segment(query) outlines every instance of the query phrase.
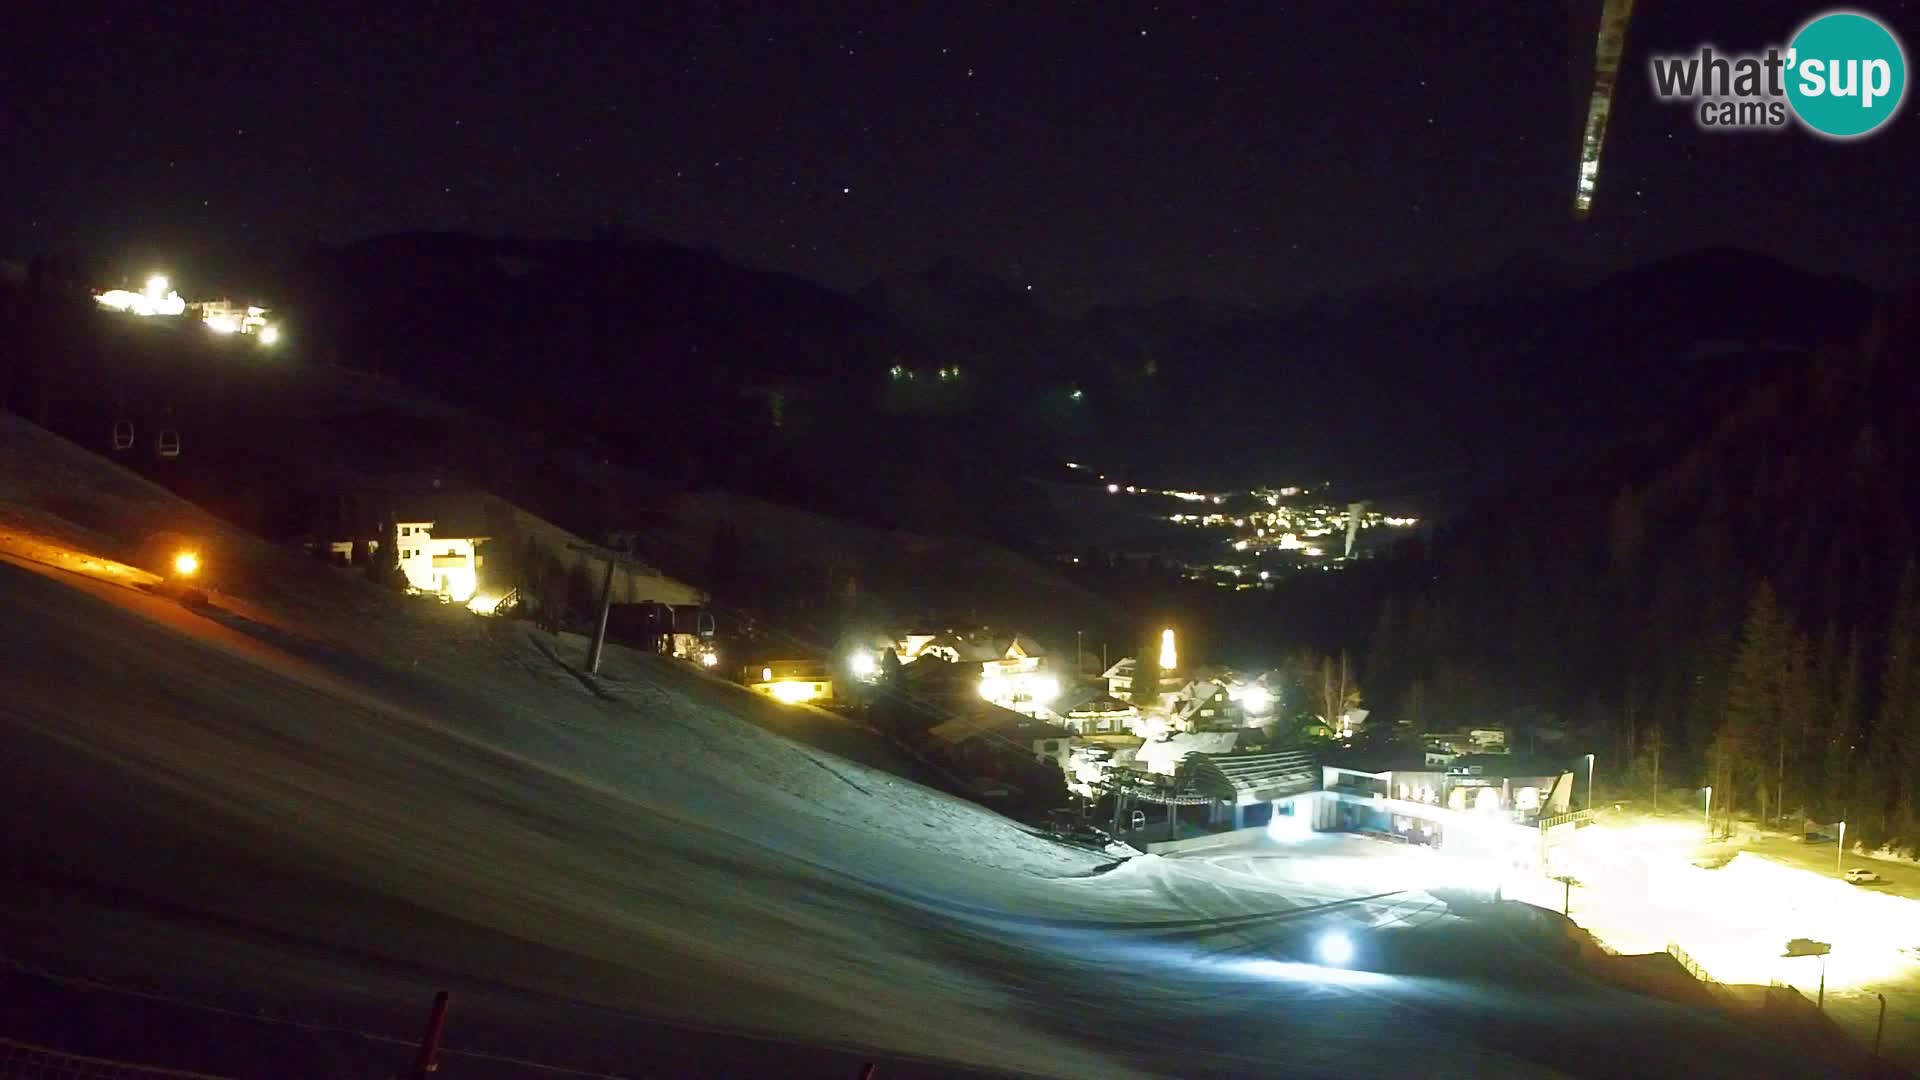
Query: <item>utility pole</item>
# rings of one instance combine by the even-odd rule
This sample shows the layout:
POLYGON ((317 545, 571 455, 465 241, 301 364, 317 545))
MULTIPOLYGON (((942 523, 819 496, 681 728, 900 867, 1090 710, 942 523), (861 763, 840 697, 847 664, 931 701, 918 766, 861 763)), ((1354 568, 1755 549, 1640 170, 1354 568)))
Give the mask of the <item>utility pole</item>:
POLYGON ((1876 993, 1879 1003, 1879 1017, 1877 1026, 1873 1052, 1876 1057, 1880 1054, 1881 1040, 1884 1029, 1884 1023, 1886 1012, 1886 1000, 1883 993, 1876 993))
POLYGON ((617 564, 637 565, 636 561, 629 555, 596 545, 569 543, 569 549, 595 555, 606 560, 607 564, 602 587, 600 609, 585 661, 586 672, 597 675, 609 622, 614 569, 617 564))

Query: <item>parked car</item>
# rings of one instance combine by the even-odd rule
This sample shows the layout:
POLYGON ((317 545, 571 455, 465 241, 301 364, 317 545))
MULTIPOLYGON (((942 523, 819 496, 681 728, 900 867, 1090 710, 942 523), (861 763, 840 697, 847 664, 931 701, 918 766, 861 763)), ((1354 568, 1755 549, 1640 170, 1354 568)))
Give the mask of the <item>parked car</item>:
POLYGON ((1876 884, 1881 883, 1885 880, 1874 871, 1866 868, 1851 868, 1844 875, 1844 879, 1849 883, 1858 885, 1863 884, 1876 884))

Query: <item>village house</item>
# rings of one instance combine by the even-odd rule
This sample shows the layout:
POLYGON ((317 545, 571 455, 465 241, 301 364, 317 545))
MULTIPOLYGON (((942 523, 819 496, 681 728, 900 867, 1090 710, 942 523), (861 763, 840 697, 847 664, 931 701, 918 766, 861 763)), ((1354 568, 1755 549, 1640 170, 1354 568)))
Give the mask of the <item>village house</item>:
MULTIPOLYGON (((1117 699, 1130 702, 1134 700, 1138 665, 1135 657, 1123 657, 1110 666, 1100 677, 1106 681, 1109 694, 1117 699)), ((1159 689, 1162 695, 1177 691, 1184 683, 1177 675, 1162 673, 1159 678, 1159 689)))
POLYGON ((1067 691, 1053 707, 1061 725, 1078 735, 1134 732, 1140 721, 1140 710, 1134 705, 1111 695, 1101 683, 1080 685, 1067 691))
MULTIPOLYGON (((484 557, 479 548, 489 539, 480 515, 455 513, 445 518, 420 516, 417 512, 397 520, 394 529, 398 553, 398 565, 411 589, 436 595, 454 603, 467 604, 479 588, 484 557)), ((328 543, 329 558, 337 565, 352 565, 357 558, 355 540, 335 540, 328 543)), ((363 546, 367 558, 378 557, 382 539, 367 539, 363 546)))
POLYGON ((1241 713, 1239 706, 1231 700, 1227 688, 1218 682, 1196 680, 1181 688, 1178 693, 1166 702, 1169 724, 1174 730, 1191 732, 1215 729, 1230 729, 1240 725, 1241 713))
MULTIPOLYGON (((342 498, 329 528, 334 538, 315 543, 335 565, 352 565, 379 551, 387 521, 395 522, 401 566, 410 587, 488 613, 515 589, 511 568, 531 547, 536 548, 564 574, 584 573, 597 587, 606 569, 605 548, 584 543, 577 536, 490 493, 458 488, 438 473, 390 477, 374 483, 363 493, 342 498), (505 577, 488 573, 488 561, 509 567, 505 577)), ((612 598, 615 604, 660 603, 684 608, 705 604, 704 592, 630 558, 615 565, 612 598)))
POLYGON ((1064 728, 981 701, 974 706, 966 708, 931 729, 929 735, 935 743, 944 746, 952 757, 963 760, 984 758, 1001 753, 1013 752, 1028 754, 1035 763, 1051 763, 1064 773, 1068 766, 1072 745, 1072 733, 1064 728))

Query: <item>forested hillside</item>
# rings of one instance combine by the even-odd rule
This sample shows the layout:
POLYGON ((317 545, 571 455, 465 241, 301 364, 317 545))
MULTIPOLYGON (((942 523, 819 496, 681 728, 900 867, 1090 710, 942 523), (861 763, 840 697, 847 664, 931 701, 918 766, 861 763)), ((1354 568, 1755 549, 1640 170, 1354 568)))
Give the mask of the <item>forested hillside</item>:
POLYGON ((1920 511, 1920 327, 1915 297, 1882 301, 1856 338, 1772 360, 1773 369, 1711 413, 1663 459, 1615 459, 1487 510, 1392 560, 1388 596, 1377 612, 1365 667, 1370 704, 1421 729, 1503 719, 1521 729, 1572 726, 1601 736, 1603 774, 1666 787, 1713 784, 1715 806, 1770 817, 1802 811, 1821 821, 1844 819, 1864 841, 1920 841, 1920 596, 1916 596, 1914 523, 1920 511))

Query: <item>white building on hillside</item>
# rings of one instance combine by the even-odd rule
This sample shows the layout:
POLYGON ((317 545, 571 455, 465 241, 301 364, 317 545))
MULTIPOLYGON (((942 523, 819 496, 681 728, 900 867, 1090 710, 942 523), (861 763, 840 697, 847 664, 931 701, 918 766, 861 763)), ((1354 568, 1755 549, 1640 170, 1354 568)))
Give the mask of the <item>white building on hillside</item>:
MULTIPOLYGON (((444 596, 452 602, 465 604, 476 593, 483 559, 477 548, 488 538, 481 536, 433 536, 433 521, 414 521, 397 523, 399 565, 411 587, 420 591, 444 596)), ((354 542, 334 541, 329 545, 335 562, 345 566, 354 558, 354 542)), ((373 540, 366 545, 369 555, 377 554, 381 541, 373 540)))
POLYGON ((399 564, 412 587, 423 591, 447 596, 452 602, 465 604, 471 598, 478 585, 481 558, 477 549, 486 537, 436 537, 432 535, 434 522, 398 523, 399 564))

